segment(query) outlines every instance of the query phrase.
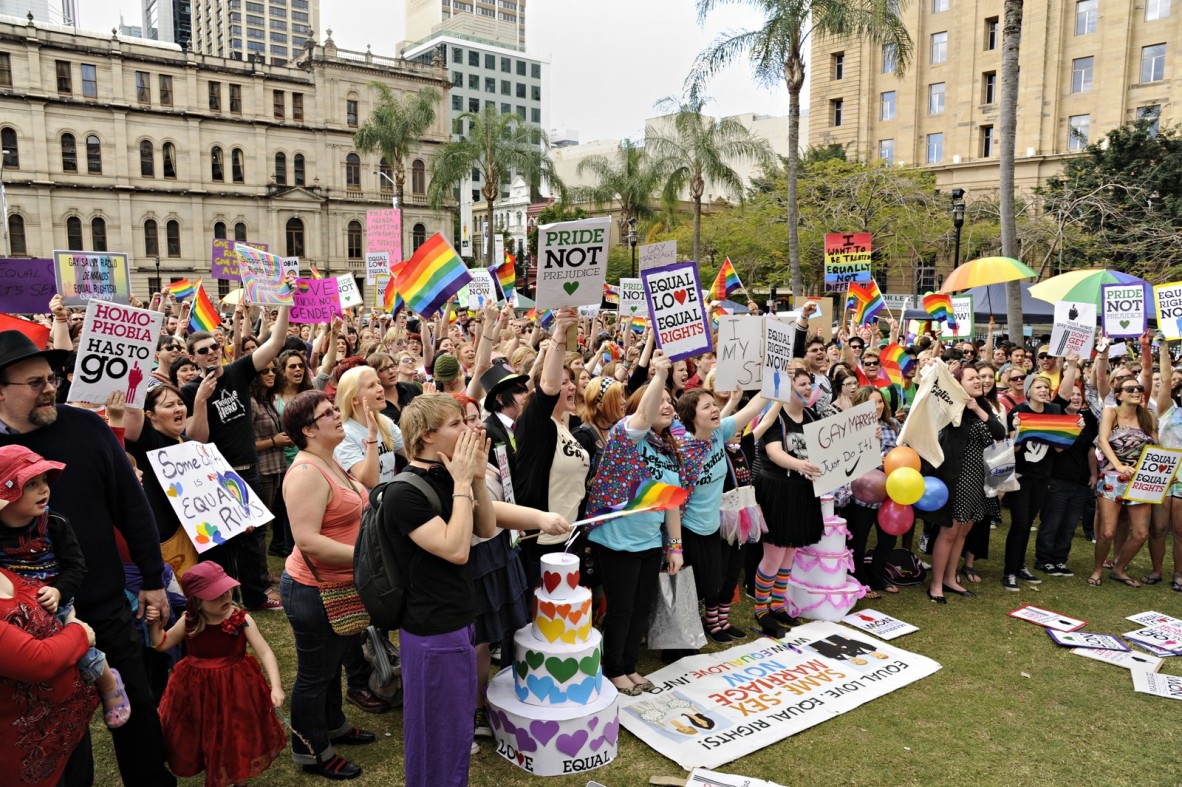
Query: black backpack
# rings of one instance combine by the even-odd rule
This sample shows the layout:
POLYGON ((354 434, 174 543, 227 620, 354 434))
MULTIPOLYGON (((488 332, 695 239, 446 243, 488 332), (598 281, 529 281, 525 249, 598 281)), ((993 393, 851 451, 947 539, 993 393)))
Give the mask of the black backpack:
POLYGON ((884 567, 884 574, 891 583, 898 586, 909 586, 922 584, 927 576, 927 572, 914 554, 906 549, 899 547, 892 550, 884 567))
POLYGON ((359 535, 355 545, 353 564, 355 584, 359 595, 373 623, 381 628, 392 630, 400 627, 404 611, 404 591, 408 583, 411 566, 406 561, 406 555, 396 542, 402 537, 388 535, 383 523, 382 500, 387 489, 394 484, 402 483, 414 487, 423 494, 438 516, 442 509, 437 493, 427 481, 413 472, 403 471, 388 483, 378 485, 369 493, 370 506, 363 515, 359 535))

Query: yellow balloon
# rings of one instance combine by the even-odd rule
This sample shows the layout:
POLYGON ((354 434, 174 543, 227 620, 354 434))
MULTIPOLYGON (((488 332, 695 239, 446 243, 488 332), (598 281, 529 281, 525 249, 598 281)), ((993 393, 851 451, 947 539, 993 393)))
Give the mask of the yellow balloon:
POLYGON ((895 502, 901 505, 911 505, 921 499, 925 489, 923 476, 915 469, 908 467, 901 467, 894 470, 887 478, 886 487, 889 497, 895 502))

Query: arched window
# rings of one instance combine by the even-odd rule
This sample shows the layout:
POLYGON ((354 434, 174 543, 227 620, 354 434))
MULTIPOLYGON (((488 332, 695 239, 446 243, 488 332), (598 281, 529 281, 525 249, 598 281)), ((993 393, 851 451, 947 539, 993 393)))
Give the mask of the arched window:
POLYGON ((248 241, 247 226, 242 222, 237 222, 234 231, 235 237, 235 241, 248 241))
POLYGON ((143 230, 145 247, 145 255, 151 257, 159 256, 159 250, 158 227, 157 222, 153 219, 149 219, 145 221, 143 230))
POLYGON ((213 229, 215 239, 226 239, 226 224, 220 221, 215 223, 213 229))
POLYGON ((177 176, 176 163, 176 152, 175 145, 170 142, 165 142, 162 147, 163 167, 163 177, 166 179, 175 179, 177 176))
POLYGON ((102 174, 102 162, 101 143, 99 139, 96 135, 88 135, 86 139, 87 168, 89 174, 102 174))
POLYGON ((417 249, 426 241, 426 229, 424 225, 420 223, 414 225, 412 233, 412 251, 417 249))
POLYGON ((286 155, 282 152, 276 152, 274 159, 274 163, 275 167, 274 174, 276 184, 280 186, 287 186, 287 170, 286 155))
POLYGON ((295 218, 290 218, 286 224, 286 256, 290 257, 295 256, 303 257, 305 253, 304 232, 304 225, 301 219, 295 218))
POLYGON ((15 129, 8 127, 0 128, 0 146, 3 150, 3 167, 11 169, 19 169, 19 152, 17 135, 15 129))
POLYGON ((148 140, 143 140, 140 144, 140 154, 141 176, 147 178, 154 178, 154 148, 152 142, 148 140))
POLYGON ((393 171, 389 164, 387 159, 383 157, 380 161, 379 166, 380 191, 385 195, 390 195, 393 190, 393 171))
POLYGON ((77 173, 78 167, 76 140, 73 134, 69 133, 64 133, 61 137, 61 147, 62 167, 64 172, 77 173))
POLYGON ((167 256, 173 258, 179 258, 181 255, 180 231, 179 222, 175 220, 169 220, 166 225, 167 256))
POLYGON ((360 160, 359 156, 354 153, 349 153, 346 158, 345 168, 346 184, 348 190, 352 190, 359 191, 361 187, 360 160))
POLYGON ((362 226, 359 221, 353 220, 348 223, 347 228, 347 255, 349 259, 358 260, 362 258, 362 226))
POLYGON ((424 161, 417 159, 412 162, 412 193, 416 195, 425 195, 425 185, 426 175, 424 161))
POLYGON ((12 254, 16 256, 23 256, 27 255, 27 245, 24 218, 18 214, 11 214, 8 218, 9 243, 12 254))
POLYGON ((92 250, 100 252, 107 251, 107 240, 105 220, 96 216, 91 222, 92 242, 92 250))
POLYGON ((244 183, 245 175, 244 152, 239 148, 232 149, 232 175, 234 183, 244 183))
POLYGON ((297 186, 305 186, 305 159, 303 154, 295 154, 293 164, 293 170, 294 184, 297 186))
POLYGON ((74 215, 66 219, 67 239, 67 249, 74 251, 80 251, 84 250, 82 234, 82 223, 80 219, 74 215))
POLYGON ((222 148, 218 146, 214 146, 211 151, 211 174, 212 180, 219 182, 224 182, 224 165, 223 152, 222 148))

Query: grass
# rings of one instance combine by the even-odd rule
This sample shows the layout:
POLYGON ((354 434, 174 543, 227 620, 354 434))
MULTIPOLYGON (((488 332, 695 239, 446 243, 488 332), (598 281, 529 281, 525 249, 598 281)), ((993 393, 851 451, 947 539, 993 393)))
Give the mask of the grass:
MULTIPOLYGON (((1004 525, 992 534, 994 558, 977 564, 982 577, 977 600, 950 596, 946 607, 929 603, 922 587, 903 588, 899 594, 863 604, 917 625, 920 631, 893 641, 893 645, 933 658, 944 667, 936 674, 720 768, 724 771, 795 785, 934 785, 953 784, 1174 785, 1182 783, 1180 706, 1166 699, 1135 693, 1127 670, 1075 656, 1053 644, 1040 627, 1008 617, 1006 613, 1027 602, 1090 621, 1087 630, 1118 634, 1136 627, 1124 616, 1152 609, 1169 614, 1182 614, 1182 595, 1171 592, 1169 582, 1134 590, 1107 579, 1099 589, 1086 586, 1093 546, 1077 537, 1070 562, 1075 578, 1046 578, 1038 588, 1023 583, 1020 593, 1006 592, 999 583, 1004 525)), ((350 720, 379 734, 378 744, 343 750, 365 770, 354 784, 402 785, 401 713, 370 716, 346 705, 350 720)), ((583 786, 591 779, 612 787, 646 784, 652 775, 685 775, 678 766, 622 729, 617 760, 604 768, 571 777, 552 777, 546 784, 583 786)), ((542 783, 496 756, 490 743, 472 761, 471 784, 507 787, 542 783)), ((287 620, 280 612, 254 616, 278 657, 287 688, 295 676, 295 655, 287 620)), ((109 737, 98 723, 94 728, 97 784, 118 784, 109 737)), ((304 777, 283 754, 255 784, 328 783, 304 777)), ((1128 570, 1132 577, 1149 573, 1149 556, 1144 549, 1128 570)), ((749 600, 736 607, 739 626, 752 624, 749 600)), ((662 666, 654 654, 644 653, 640 672, 652 672, 662 666)), ((1166 659, 1161 671, 1182 675, 1182 659, 1166 659)))

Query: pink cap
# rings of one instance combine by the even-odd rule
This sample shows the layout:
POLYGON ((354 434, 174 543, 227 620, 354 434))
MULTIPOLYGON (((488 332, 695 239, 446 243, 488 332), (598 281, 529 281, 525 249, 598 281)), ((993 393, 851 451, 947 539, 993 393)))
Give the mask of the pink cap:
POLYGON ((0 509, 22 497, 24 485, 34 478, 42 474, 48 474, 48 480, 51 484, 58 478, 65 467, 64 463, 48 460, 26 447, 17 445, 0 446, 0 509))
POLYGON ((239 586, 239 582, 227 575, 222 567, 212 560, 199 563, 186 571, 181 580, 182 589, 186 597, 195 597, 202 600, 215 600, 227 591, 239 586))

